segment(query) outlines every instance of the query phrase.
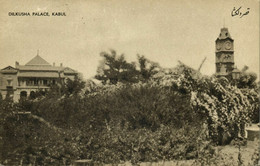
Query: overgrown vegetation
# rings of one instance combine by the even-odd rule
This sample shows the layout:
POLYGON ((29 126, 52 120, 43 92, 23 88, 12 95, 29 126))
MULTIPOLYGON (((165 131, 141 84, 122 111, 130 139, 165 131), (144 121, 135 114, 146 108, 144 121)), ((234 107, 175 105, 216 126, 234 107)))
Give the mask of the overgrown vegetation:
POLYGON ((207 77, 181 63, 176 68, 169 70, 163 69, 157 64, 148 60, 143 56, 138 56, 138 63, 128 63, 122 55, 118 57, 114 51, 110 53, 101 53, 105 60, 99 68, 96 78, 101 80, 102 84, 96 84, 92 81, 84 82, 78 78, 68 80, 64 86, 53 86, 47 94, 37 93, 36 99, 22 100, 18 103, 13 103, 11 99, 0 99, 0 109, 1 163, 16 165, 20 164, 51 165, 66 165, 77 159, 89 159, 101 163, 117 163, 130 161, 134 164, 147 161, 174 160, 184 160, 195 159, 199 163, 212 162, 205 157, 211 158, 216 154, 214 146, 228 144, 235 139, 244 140, 245 123, 257 122, 259 103, 258 85, 253 81, 239 81, 235 83, 224 78, 207 77), (18 114, 19 111, 31 111, 30 115, 18 114))

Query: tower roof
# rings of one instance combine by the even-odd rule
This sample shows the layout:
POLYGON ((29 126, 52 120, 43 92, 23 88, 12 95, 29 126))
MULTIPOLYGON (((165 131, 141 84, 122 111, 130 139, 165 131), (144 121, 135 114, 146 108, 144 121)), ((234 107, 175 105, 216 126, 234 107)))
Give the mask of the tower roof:
POLYGON ((49 63, 38 55, 36 56, 31 60, 29 62, 24 65, 26 66, 51 66, 49 63))
POLYGON ((231 37, 230 33, 228 32, 228 28, 221 28, 221 31, 218 38, 217 39, 217 40, 221 40, 229 38, 229 39, 233 40, 231 37))

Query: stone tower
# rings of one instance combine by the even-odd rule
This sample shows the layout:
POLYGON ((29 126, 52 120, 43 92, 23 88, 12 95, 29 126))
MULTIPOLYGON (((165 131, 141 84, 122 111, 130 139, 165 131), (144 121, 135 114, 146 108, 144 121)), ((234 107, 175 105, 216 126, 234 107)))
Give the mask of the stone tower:
POLYGON ((216 61, 215 59, 216 65, 216 75, 219 77, 223 76, 227 77, 231 76, 232 72, 234 68, 234 41, 231 37, 229 31, 228 33, 228 28, 221 28, 221 31, 218 37, 215 42, 216 44, 216 50, 215 54, 216 61))

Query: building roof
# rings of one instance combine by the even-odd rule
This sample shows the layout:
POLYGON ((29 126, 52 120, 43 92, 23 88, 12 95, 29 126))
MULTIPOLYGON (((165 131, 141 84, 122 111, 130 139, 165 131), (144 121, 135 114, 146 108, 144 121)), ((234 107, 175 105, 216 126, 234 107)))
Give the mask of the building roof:
POLYGON ((3 73, 17 73, 17 69, 11 66, 8 66, 0 70, 2 74, 3 73))
POLYGON ((229 34, 228 28, 221 28, 221 31, 218 38, 216 39, 219 40, 228 39, 228 38, 232 40, 233 40, 231 37, 230 32, 229 34))
POLYGON ((61 75, 59 76, 58 72, 21 72, 16 76, 21 77, 35 77, 50 78, 59 78, 59 77, 63 78, 64 76, 63 74, 59 74, 61 75))
POLYGON ((26 66, 20 65, 16 67, 18 68, 18 69, 22 71, 59 71, 64 70, 64 67, 52 66, 46 66, 48 65, 44 66, 30 66, 24 65, 26 66))
POLYGON ((17 76, 20 77, 38 77, 53 78, 64 77, 64 73, 66 75, 74 75, 78 73, 74 70, 68 67, 58 66, 53 66, 51 65, 46 61, 38 55, 31 60, 25 65, 19 65, 19 63, 16 64, 16 68, 9 66, 5 68, 0 70, 0 73, 10 73, 14 74, 18 73, 17 76))
POLYGON ((38 55, 35 57, 26 64, 24 65, 18 65, 17 68, 18 69, 21 71, 54 71, 59 72, 57 71, 62 71, 67 74, 73 74, 77 73, 76 71, 68 67, 57 66, 53 66, 51 65, 46 61, 38 55))
POLYGON ((58 72, 60 71, 65 73, 66 74, 74 74, 78 73, 74 70, 68 67, 64 67, 52 66, 24 66, 20 65, 16 67, 21 71, 25 71, 30 72, 28 71, 42 72, 40 71, 49 72, 58 72))
POLYGON ((36 56, 26 64, 24 65, 27 66, 51 66, 49 63, 38 55, 36 56))

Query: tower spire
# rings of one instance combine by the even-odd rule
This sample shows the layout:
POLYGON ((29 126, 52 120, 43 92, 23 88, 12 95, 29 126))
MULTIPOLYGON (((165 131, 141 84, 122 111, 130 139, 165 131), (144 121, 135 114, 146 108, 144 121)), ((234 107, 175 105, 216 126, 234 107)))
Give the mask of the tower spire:
POLYGON ((37 56, 39 56, 39 48, 37 51, 37 56))

